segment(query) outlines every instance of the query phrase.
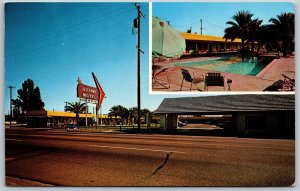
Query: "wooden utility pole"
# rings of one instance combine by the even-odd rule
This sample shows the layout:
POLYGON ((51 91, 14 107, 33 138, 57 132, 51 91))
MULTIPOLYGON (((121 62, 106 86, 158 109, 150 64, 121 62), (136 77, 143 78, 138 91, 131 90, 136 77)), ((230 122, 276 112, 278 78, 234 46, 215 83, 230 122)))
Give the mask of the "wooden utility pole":
POLYGON ((134 22, 134 27, 137 28, 138 28, 138 37, 137 54, 137 98, 138 116, 138 122, 137 120, 138 126, 138 130, 140 130, 141 120, 141 101, 140 94, 141 90, 140 85, 140 52, 144 53, 143 52, 140 48, 140 20, 141 16, 144 17, 143 13, 141 12, 140 7, 136 2, 135 5, 137 9, 137 17, 134 22))
POLYGON ((202 28, 203 30, 202 25, 202 19, 200 19, 200 33, 202 36, 202 28))
POLYGON ((11 127, 12 115, 12 89, 16 87, 11 86, 7 86, 10 90, 10 125, 11 127))

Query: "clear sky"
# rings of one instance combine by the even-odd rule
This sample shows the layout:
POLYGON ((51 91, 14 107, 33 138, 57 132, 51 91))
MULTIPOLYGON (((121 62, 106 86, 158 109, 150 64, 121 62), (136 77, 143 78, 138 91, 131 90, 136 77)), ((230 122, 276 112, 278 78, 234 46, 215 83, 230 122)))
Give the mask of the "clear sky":
MULTIPOLYGON (((103 113, 107 113, 111 106, 118 104, 128 107, 136 106, 137 62, 137 34, 132 34, 133 20, 138 15, 134 3, 10 3, 5 6, 5 86, 12 85, 16 87, 13 92, 13 99, 17 96, 16 90, 21 88, 21 84, 29 77, 40 89, 42 98, 45 103, 45 109, 62 111, 66 101, 78 101, 76 95, 77 77, 80 77, 84 84, 95 87, 91 72, 95 73, 107 96, 103 103, 103 113)), ((141 20, 141 48, 147 54, 141 55, 142 75, 142 84, 148 84, 148 57, 149 47, 148 43, 149 19, 148 3, 140 3, 141 9, 147 18, 141 20)), ((9 109, 9 89, 5 87, 5 114, 9 109)))
POLYGON ((258 18, 263 20, 263 24, 268 24, 271 17, 275 17, 283 12, 295 12, 294 8, 294 4, 290 2, 210 2, 212 3, 204 2, 184 3, 153 3, 152 8, 153 16, 157 16, 166 21, 170 21, 170 24, 177 30, 181 32, 185 32, 192 26, 192 33, 196 32, 200 35, 200 19, 202 19, 202 34, 220 36, 224 36, 224 29, 227 27, 226 22, 232 20, 232 16, 237 12, 243 10, 247 10, 254 14, 253 18, 258 18))
MULTIPOLYGON (((103 102, 103 113, 107 113, 112 106, 120 104, 128 108, 136 106, 137 62, 137 34, 132 34, 132 21, 137 15, 134 3, 11 3, 6 5, 5 10, 5 86, 13 85, 17 88, 13 90, 13 99, 17 96, 16 90, 21 88, 21 84, 29 77, 40 89, 42 98, 45 103, 45 109, 62 111, 66 101, 78 101, 76 94, 77 77, 80 77, 85 85, 95 86, 91 73, 95 73, 106 94, 107 98, 103 102)), ((222 36, 228 20, 239 10, 249 10, 266 23, 270 17, 274 17, 282 12, 294 12, 293 4, 289 3, 200 3, 153 3, 153 15, 168 21, 179 31, 185 31, 192 25, 192 31, 199 33, 200 23, 200 18, 203 18, 203 33, 222 36)), ((141 55, 142 108, 147 108, 154 111, 165 97, 182 97, 182 95, 149 95, 149 16, 148 3, 140 3, 142 10, 146 17, 141 20, 141 48, 146 53, 141 55)), ((9 112, 9 89, 5 87, 5 114, 9 112)))

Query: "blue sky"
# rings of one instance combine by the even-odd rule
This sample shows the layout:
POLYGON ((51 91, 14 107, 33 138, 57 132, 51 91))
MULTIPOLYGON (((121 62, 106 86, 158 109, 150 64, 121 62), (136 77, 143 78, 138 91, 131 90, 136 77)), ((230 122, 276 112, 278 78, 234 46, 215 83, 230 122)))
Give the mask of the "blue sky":
MULTIPOLYGON (((77 77, 80 77, 84 84, 95 87, 91 72, 95 73, 107 96, 103 103, 103 112, 107 113, 111 106, 118 104, 128 107, 136 106, 136 84, 137 52, 136 48, 137 40, 137 34, 132 34, 133 19, 138 15, 134 3, 12 3, 5 6, 5 86, 12 85, 20 89, 23 81, 30 77, 40 89, 42 98, 45 103, 45 109, 62 111, 66 101, 77 101, 76 93, 77 77)), ((146 54, 141 56, 142 74, 142 83, 148 85, 148 48, 149 14, 147 3, 140 3, 142 10, 147 17, 141 21, 141 47, 146 54)), ((5 114, 9 109, 9 90, 5 87, 5 114)), ((13 98, 17 96, 16 89, 14 89, 13 98)))
POLYGON ((202 34, 220 36, 224 36, 224 29, 227 27, 226 22, 233 19, 231 17, 237 12, 241 10, 247 10, 254 14, 253 18, 258 18, 263 20, 263 24, 268 24, 271 17, 275 17, 283 12, 295 12, 293 3, 277 2, 233 2, 210 2, 212 3, 204 2, 188 3, 153 3, 152 8, 153 16, 157 16, 166 21, 170 21, 170 23, 176 30, 184 32, 192 26, 192 33, 196 32, 200 35, 200 19, 202 19, 202 25, 203 29, 202 34))
MULTIPOLYGON (((134 3, 12 3, 5 5, 5 86, 12 85, 16 87, 13 92, 13 99, 17 96, 16 90, 21 88, 21 84, 28 78, 32 79, 40 89, 42 98, 45 103, 45 109, 62 111, 66 101, 78 101, 76 94, 77 77, 80 77, 85 85, 95 86, 91 73, 95 73, 106 94, 107 98, 103 102, 103 113, 107 113, 112 106, 120 104, 128 108, 136 106, 137 62, 137 34, 132 34, 132 21, 137 15, 134 3)), ((200 18, 203 19, 204 34, 223 35, 226 21, 230 20, 235 12, 246 8, 260 18, 267 22, 269 18, 286 11, 294 12, 292 3, 201 3, 153 3, 153 15, 168 21, 179 31, 186 31, 191 25, 193 32, 199 32, 200 18)), ((141 55, 142 108, 156 109, 164 97, 179 97, 183 95, 149 95, 149 46, 148 42, 149 32, 149 18, 148 3, 140 3, 142 11, 147 17, 141 21, 141 48, 146 53, 141 55)), ((9 112, 9 89, 5 87, 5 114, 9 112)))

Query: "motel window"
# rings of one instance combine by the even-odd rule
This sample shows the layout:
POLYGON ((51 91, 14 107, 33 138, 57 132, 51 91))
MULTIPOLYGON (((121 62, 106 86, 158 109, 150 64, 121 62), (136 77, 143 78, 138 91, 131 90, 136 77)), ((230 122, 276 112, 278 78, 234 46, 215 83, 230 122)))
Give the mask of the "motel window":
POLYGON ((245 128, 248 129, 265 129, 267 124, 266 121, 266 116, 246 116, 245 119, 245 128))

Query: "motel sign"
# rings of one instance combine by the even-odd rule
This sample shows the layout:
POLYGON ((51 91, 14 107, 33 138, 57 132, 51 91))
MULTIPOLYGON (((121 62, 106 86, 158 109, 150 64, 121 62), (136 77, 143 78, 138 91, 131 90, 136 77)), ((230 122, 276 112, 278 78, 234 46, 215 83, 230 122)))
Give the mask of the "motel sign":
POLYGON ((94 87, 89 86, 82 84, 78 84, 77 89, 77 97, 90 100, 98 100, 99 96, 98 89, 94 87))

